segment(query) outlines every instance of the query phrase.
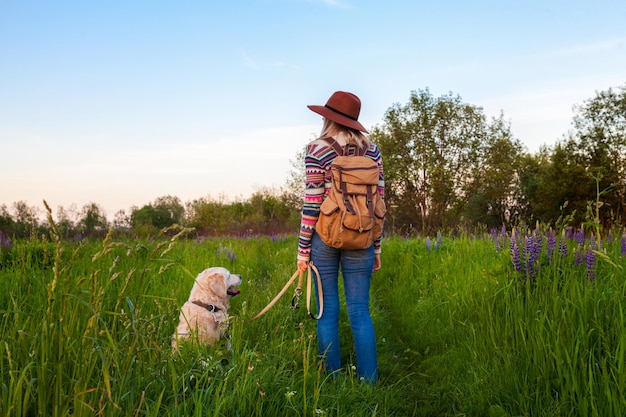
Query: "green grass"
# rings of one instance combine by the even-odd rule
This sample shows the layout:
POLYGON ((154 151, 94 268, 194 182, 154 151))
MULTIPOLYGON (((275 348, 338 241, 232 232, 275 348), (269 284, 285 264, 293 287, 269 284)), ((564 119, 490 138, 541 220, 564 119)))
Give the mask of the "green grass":
POLYGON ((354 353, 345 308, 340 322, 345 369, 333 379, 318 367, 314 321, 307 317, 305 308, 290 310, 290 291, 266 315, 253 322, 247 322, 276 295, 295 270, 296 237, 279 238, 186 240, 172 235, 153 241, 119 241, 110 236, 101 242, 59 243, 49 239, 16 242, 12 248, 3 250, 0 267, 0 416, 495 416, 626 416, 626 335, 624 317, 624 261, 617 242, 606 242, 598 254, 594 280, 587 280, 585 267, 574 266, 574 243, 566 258, 541 259, 541 271, 533 281, 514 271, 507 245, 500 251, 489 238, 444 238, 438 249, 427 251, 424 239, 386 239, 383 243, 383 268, 373 277, 372 312, 378 337, 380 381, 373 387, 358 382, 354 369, 354 353), (231 301, 230 353, 223 342, 216 349, 190 344, 175 353, 169 347, 180 307, 188 296, 195 275, 207 266, 221 265, 243 276, 242 294, 231 301))

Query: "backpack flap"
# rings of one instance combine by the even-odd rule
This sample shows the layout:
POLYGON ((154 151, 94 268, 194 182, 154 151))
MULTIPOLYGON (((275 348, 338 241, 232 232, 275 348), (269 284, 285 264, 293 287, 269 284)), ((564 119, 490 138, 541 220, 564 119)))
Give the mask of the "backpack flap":
POLYGON ((336 181, 345 183, 351 185, 377 185, 379 177, 379 170, 376 162, 367 157, 361 156, 351 156, 347 157, 336 157, 334 162, 331 165, 333 177, 336 181))

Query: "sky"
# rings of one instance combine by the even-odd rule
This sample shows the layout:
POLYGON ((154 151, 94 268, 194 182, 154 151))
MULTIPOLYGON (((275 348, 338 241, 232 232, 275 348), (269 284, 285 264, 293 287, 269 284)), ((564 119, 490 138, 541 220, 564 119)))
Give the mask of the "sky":
POLYGON ((456 94, 466 103, 481 107, 488 117, 501 115, 510 122, 512 134, 530 153, 554 144, 572 130, 573 106, 582 104, 601 91, 626 85, 626 2, 622 0, 568 1, 536 0, 451 1, 349 0, 180 0, 114 0, 100 1, 0 0, 0 203, 9 209, 20 200, 43 211, 43 199, 54 209, 97 203, 111 219, 118 210, 130 211, 165 195, 178 196, 183 204, 202 197, 230 201, 247 199, 252 193, 284 186, 298 154, 320 131, 322 118, 305 107, 309 104, 324 104, 334 90, 353 91, 363 101, 359 120, 368 128, 383 125, 385 112, 396 104, 407 104, 412 92, 427 89, 433 97, 456 94))

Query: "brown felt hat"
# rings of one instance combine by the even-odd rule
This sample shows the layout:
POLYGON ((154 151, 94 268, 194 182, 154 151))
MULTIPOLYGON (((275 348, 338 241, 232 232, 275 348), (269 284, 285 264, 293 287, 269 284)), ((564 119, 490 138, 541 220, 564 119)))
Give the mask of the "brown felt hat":
POLYGON ((358 121, 361 105, 360 99, 355 95, 349 92, 337 91, 332 94, 325 105, 308 105, 307 107, 311 110, 341 125, 367 133, 369 132, 358 121))

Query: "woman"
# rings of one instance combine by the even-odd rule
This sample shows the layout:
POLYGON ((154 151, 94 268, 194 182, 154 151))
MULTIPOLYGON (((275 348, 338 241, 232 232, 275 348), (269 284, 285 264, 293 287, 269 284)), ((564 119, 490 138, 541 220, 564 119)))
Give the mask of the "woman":
POLYGON ((325 118, 320 137, 308 145, 305 159, 306 183, 300 230, 297 261, 299 271, 306 271, 309 260, 318 268, 321 277, 324 308, 323 316, 317 323, 318 349, 328 371, 332 372, 341 368, 338 322, 340 305, 338 287, 339 268, 342 272, 347 310, 355 346, 358 378, 369 383, 375 383, 378 378, 376 339, 369 308, 369 294, 372 272, 380 270, 380 237, 368 248, 361 250, 343 250, 327 246, 315 232, 315 226, 319 217, 321 204, 327 195, 331 185, 332 178, 330 166, 337 154, 331 145, 324 138, 333 138, 341 147, 352 144, 358 146, 369 145, 365 155, 375 161, 379 168, 378 194, 384 197, 384 179, 381 155, 376 145, 370 142, 366 135, 367 131, 358 121, 361 104, 357 95, 340 91, 332 94, 325 106, 311 105, 307 107, 325 118))

